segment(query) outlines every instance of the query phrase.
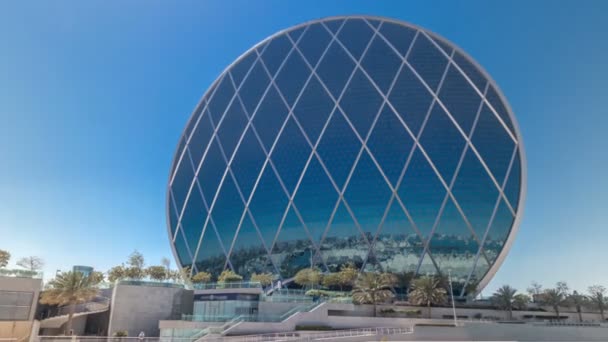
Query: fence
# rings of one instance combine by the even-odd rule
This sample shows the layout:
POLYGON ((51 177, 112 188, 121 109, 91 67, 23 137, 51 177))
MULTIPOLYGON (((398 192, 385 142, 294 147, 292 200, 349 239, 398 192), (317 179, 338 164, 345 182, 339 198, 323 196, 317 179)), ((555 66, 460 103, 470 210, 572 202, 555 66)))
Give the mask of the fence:
POLYGON ((262 289, 262 286, 260 282, 220 282, 216 283, 205 283, 193 284, 193 288, 198 290, 217 289, 224 289, 253 288, 257 288, 262 289))

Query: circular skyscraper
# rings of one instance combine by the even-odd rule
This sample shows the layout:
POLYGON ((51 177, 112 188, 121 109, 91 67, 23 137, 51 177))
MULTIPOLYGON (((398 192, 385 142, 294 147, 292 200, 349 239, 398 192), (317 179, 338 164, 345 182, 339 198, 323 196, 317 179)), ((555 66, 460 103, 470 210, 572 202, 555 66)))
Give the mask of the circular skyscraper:
POLYGON ((424 29, 391 19, 358 16, 329 18, 310 22, 279 32, 256 45, 230 65, 210 87, 194 111, 179 142, 170 175, 167 202, 170 240, 179 264, 216 275, 228 267, 247 278, 253 273, 270 272, 287 282, 300 269, 314 266, 331 273, 350 263, 364 271, 450 275, 462 295, 467 284, 484 287, 505 258, 519 224, 525 189, 525 162, 519 129, 506 101, 492 78, 467 55, 448 41, 424 29))

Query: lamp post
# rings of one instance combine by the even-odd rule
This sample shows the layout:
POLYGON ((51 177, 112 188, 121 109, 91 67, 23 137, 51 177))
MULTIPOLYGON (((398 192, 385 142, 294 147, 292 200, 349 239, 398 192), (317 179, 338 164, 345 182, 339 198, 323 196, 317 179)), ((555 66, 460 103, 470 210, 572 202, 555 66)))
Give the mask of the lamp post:
POLYGON ((454 326, 457 326, 457 317, 455 307, 455 303, 453 294, 453 290, 451 276, 451 271, 452 270, 448 269, 448 274, 449 280, 450 290, 452 305, 454 322, 454 326))

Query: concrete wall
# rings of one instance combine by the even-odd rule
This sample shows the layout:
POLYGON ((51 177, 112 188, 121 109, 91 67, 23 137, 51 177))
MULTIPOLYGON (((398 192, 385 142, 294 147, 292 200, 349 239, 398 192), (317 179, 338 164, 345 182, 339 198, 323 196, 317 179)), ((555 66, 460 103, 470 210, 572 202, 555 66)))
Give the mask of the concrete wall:
POLYGON ((29 336, 32 329, 33 321, 0 321, 0 338, 15 338, 20 339, 29 336))
POLYGON ((31 321, 34 319, 35 314, 39 296, 42 288, 42 279, 29 278, 21 277, 6 277, 0 276, 0 291, 30 292, 32 292, 33 296, 29 312, 28 320, 31 321))
POLYGON ((118 331, 127 330, 130 337, 136 337, 142 330, 147 337, 155 336, 159 336, 159 320, 180 319, 182 313, 192 312, 192 291, 180 288, 160 287, 140 285, 120 285, 114 286, 109 322, 108 333, 109 337, 118 331))

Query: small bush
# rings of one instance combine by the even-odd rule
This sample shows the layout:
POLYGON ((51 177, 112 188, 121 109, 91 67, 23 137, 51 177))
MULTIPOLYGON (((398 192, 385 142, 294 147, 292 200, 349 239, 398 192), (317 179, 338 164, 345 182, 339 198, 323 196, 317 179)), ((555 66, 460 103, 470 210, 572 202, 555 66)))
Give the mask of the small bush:
POLYGON ((313 331, 326 331, 331 330, 333 329, 329 326, 323 325, 296 325, 295 329, 296 331, 300 330, 313 331))
POLYGON ((380 313, 385 314, 396 313, 396 311, 392 308, 384 308, 380 310, 380 313))
POLYGON ((337 297, 341 295, 343 293, 338 292, 323 290, 316 289, 313 289, 306 291, 305 295, 313 297, 337 297))
POLYGON ((115 337, 128 337, 128 331, 124 330, 119 330, 121 331, 117 331, 112 335, 115 337))
POLYGON ((477 313, 473 315, 473 318, 477 319, 481 319, 483 317, 482 314, 483 313, 477 313))

